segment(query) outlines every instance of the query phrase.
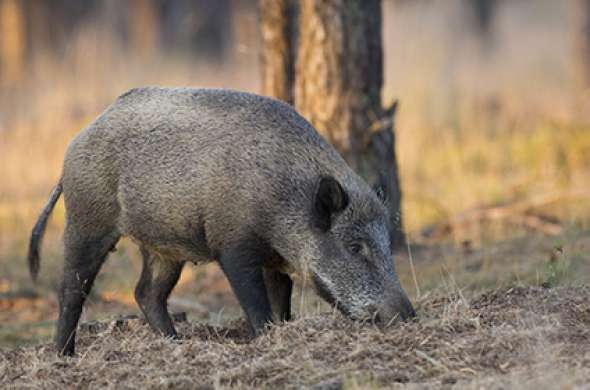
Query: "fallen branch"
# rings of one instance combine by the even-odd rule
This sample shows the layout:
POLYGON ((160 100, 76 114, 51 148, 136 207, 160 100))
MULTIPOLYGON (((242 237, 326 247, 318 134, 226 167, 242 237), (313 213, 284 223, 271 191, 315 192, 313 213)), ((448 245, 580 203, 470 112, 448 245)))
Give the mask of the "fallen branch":
POLYGON ((487 222, 496 222, 505 221, 513 224, 520 225, 531 230, 538 231, 548 235, 557 235, 561 233, 563 228, 559 220, 546 216, 534 211, 534 210, 565 199, 570 199, 578 197, 588 197, 583 191, 570 191, 568 192, 559 192, 542 195, 534 198, 500 205, 478 207, 458 214, 448 219, 447 221, 429 226, 422 230, 422 236, 426 238, 439 238, 450 234, 460 229, 466 229, 475 224, 481 224, 487 222))

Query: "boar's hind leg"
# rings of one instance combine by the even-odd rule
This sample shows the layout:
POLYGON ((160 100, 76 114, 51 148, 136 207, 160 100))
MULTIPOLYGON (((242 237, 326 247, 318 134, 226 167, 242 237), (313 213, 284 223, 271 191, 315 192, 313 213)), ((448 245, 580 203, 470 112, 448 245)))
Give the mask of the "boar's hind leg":
POLYGON ((275 320, 280 321, 289 321, 291 318, 291 298, 293 282, 289 276, 276 270, 264 268, 264 276, 265 284, 275 320))
POLYGON ((86 236, 69 222, 64 235, 65 251, 65 259, 63 280, 59 296, 60 309, 57 327, 56 342, 59 353, 65 355, 74 355, 76 328, 80 317, 85 299, 89 294, 96 276, 110 251, 115 245, 119 238, 119 233, 111 232, 86 236))
POLYGON ((258 336, 268 323, 272 322, 272 313, 264 281, 262 264, 266 254, 262 248, 258 248, 254 245, 239 245, 231 249, 222 251, 219 262, 242 308, 245 312, 249 323, 253 330, 258 336))
POLYGON ((167 300, 171 292, 178 281, 184 263, 160 256, 142 246, 141 251, 143 258, 143 269, 139 280, 135 290, 135 298, 140 308, 144 314, 149 325, 157 332, 167 337, 171 337, 175 338, 177 334, 167 309, 167 300))

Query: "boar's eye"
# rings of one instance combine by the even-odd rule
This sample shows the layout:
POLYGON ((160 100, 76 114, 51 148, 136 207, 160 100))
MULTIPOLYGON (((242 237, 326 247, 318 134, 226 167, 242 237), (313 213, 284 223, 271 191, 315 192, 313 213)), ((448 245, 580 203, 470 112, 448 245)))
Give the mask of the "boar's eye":
POLYGON ((362 244, 358 243, 351 243, 350 245, 349 243, 348 249, 350 252, 350 253, 355 255, 360 253, 362 250, 362 244))

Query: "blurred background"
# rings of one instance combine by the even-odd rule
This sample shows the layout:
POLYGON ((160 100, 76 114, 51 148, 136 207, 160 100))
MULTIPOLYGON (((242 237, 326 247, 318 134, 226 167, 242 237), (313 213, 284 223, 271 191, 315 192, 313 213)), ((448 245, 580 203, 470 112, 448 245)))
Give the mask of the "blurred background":
MULTIPOLYGON (((467 293, 508 283, 587 283, 590 269, 590 0, 386 0, 382 1, 383 105, 400 100, 395 119, 396 150, 402 196, 403 220, 407 243, 396 257, 402 283, 416 301, 433 290, 453 286, 467 293)), ((41 276, 35 285, 29 280, 25 260, 30 230, 50 191, 59 178, 64 151, 70 139, 121 94, 132 87, 150 85, 230 88, 262 93, 260 6, 256 0, 0 0, 0 346, 9 346, 49 339, 57 312, 55 291, 61 275, 64 209, 61 200, 52 217, 44 243, 41 276)), ((173 309, 187 311, 191 317, 215 323, 241 314, 226 282, 214 264, 203 267, 187 266, 170 304, 173 309)), ((137 312, 132 293, 141 268, 138 249, 124 241, 103 268, 84 316, 88 319, 137 312)), ((303 314, 323 309, 313 296, 300 287, 295 308, 303 314)))

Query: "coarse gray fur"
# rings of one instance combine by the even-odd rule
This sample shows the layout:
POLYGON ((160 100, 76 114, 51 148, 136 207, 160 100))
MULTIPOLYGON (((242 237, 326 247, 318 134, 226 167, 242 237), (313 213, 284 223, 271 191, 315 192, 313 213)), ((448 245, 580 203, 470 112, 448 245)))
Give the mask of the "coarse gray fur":
POLYGON ((76 326, 84 300, 100 267, 121 236, 128 236, 140 246, 144 260, 144 269, 136 290, 136 297, 150 324, 169 337, 176 334, 166 310, 166 299, 177 281, 184 262, 203 263, 215 258, 220 263, 256 332, 269 320, 267 313, 270 304, 277 318, 288 319, 290 314, 291 275, 295 273, 310 280, 322 296, 352 317, 361 319, 376 316, 385 321, 413 316, 413 309, 397 279, 391 253, 388 211, 369 185, 353 172, 337 152, 290 106, 273 99, 229 90, 150 88, 132 89, 121 96, 92 123, 74 138, 66 152, 62 177, 33 233, 29 257, 32 275, 38 271, 38 248, 45 223, 62 188, 66 209, 64 282, 61 287, 57 342, 62 353, 73 354, 76 326))

